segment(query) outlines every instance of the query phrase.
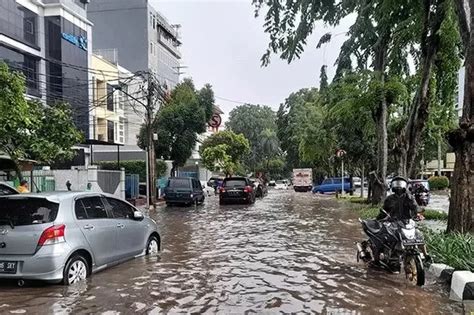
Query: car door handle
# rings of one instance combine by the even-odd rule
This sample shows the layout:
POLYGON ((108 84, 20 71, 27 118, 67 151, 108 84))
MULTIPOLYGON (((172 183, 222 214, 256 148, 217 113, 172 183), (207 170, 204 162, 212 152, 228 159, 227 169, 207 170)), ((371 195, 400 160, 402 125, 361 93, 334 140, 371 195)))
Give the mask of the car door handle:
POLYGON ((89 224, 87 226, 86 224, 83 228, 87 230, 93 230, 94 228, 94 226, 89 224))
POLYGON ((118 223, 117 226, 119 228, 123 228, 126 226, 124 224, 120 223, 118 223))

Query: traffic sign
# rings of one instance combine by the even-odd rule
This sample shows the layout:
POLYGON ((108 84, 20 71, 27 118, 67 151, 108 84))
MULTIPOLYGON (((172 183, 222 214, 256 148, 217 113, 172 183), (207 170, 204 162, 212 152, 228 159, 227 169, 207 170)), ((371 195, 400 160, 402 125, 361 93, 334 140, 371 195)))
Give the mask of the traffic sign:
POLYGON ((222 121, 220 114, 216 113, 214 113, 209 122, 209 126, 213 128, 217 128, 221 125, 222 121))
POLYGON ((338 149, 336 152, 336 156, 339 157, 341 157, 345 155, 346 153, 347 152, 341 149, 338 149))

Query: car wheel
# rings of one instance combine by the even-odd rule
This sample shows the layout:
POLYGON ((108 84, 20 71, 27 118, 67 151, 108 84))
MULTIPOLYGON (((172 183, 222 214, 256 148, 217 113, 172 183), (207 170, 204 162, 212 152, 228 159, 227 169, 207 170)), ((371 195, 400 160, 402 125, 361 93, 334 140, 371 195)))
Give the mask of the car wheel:
POLYGON ((158 254, 159 250, 159 243, 158 238, 154 235, 152 235, 148 240, 146 250, 146 255, 154 255, 158 254))
POLYGON ((86 279, 89 275, 89 267, 88 263, 86 259, 80 255, 73 255, 68 261, 63 271, 63 283, 66 285, 71 285, 82 281, 86 279))
POLYGON ((219 200, 219 204, 222 205, 226 204, 225 203, 223 200, 219 200))

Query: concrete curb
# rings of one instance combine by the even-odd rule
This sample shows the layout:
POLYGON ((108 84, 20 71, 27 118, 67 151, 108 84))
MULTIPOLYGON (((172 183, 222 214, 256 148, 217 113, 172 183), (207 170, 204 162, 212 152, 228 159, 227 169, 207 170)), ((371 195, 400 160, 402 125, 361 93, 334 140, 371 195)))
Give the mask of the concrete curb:
POLYGON ((474 273, 467 271, 456 271, 451 267, 444 264, 431 264, 428 270, 433 275, 450 284, 451 292, 458 298, 464 301, 469 300, 474 300, 474 273))

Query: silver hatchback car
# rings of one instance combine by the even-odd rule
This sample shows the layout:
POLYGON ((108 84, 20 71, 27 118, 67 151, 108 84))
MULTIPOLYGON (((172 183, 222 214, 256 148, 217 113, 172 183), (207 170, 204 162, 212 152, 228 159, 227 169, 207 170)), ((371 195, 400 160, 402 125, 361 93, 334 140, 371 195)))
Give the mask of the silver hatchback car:
POLYGON ((145 254, 155 255, 159 252, 161 243, 156 223, 152 219, 144 217, 142 213, 128 203, 111 195, 86 192, 55 192, 51 193, 0 196, 0 279, 16 279, 21 286, 25 280, 39 280, 69 285, 83 280, 91 274, 134 257, 145 254))

